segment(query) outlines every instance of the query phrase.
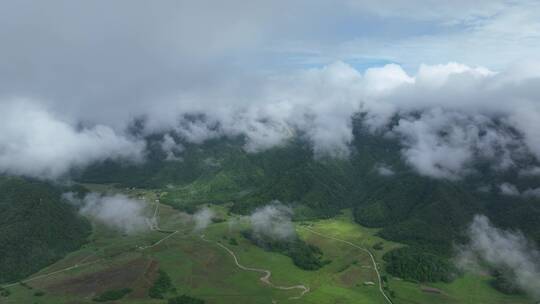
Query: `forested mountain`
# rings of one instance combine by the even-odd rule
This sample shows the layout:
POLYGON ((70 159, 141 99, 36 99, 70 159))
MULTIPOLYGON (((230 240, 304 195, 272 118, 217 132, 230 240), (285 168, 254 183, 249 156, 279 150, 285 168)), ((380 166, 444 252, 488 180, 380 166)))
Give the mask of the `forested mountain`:
MULTIPOLYGON (((146 163, 140 165, 105 162, 78 173, 78 180, 85 182, 114 182, 120 186, 151 187, 166 187, 168 193, 162 198, 164 202, 182 210, 193 211, 197 205, 204 203, 233 203, 231 211, 246 214, 274 199, 293 206, 296 219, 309 218, 327 218, 338 214, 342 208, 352 208, 357 222, 365 226, 382 228, 379 233, 384 238, 401 242, 411 246, 416 250, 404 251, 417 253, 416 249, 442 257, 441 267, 445 268, 446 259, 453 255, 453 245, 463 240, 465 229, 475 214, 487 214, 498 226, 520 229, 536 242, 540 244, 540 225, 535 219, 540 218, 540 201, 535 197, 508 196, 501 194, 498 185, 503 182, 524 186, 538 184, 538 177, 525 177, 512 170, 503 173, 492 170, 481 161, 475 166, 476 172, 460 180, 438 179, 422 176, 407 165, 401 156, 399 140, 390 138, 364 130, 360 121, 355 121, 351 154, 345 158, 315 157, 309 141, 298 134, 286 144, 255 153, 248 153, 243 149, 244 141, 242 137, 209 139, 201 144, 191 144, 175 138, 184 145, 177 159, 170 160, 159 144, 164 135, 154 135, 147 137, 150 152, 146 163)), ((393 260, 403 256, 403 252, 388 259, 393 260)))
POLYGON ((0 177, 0 246, 0 282, 8 282, 21 279, 39 270, 64 256, 65 254, 78 248, 85 243, 91 227, 87 220, 78 215, 74 207, 61 201, 62 189, 43 182, 33 181, 15 178, 0 177))
MULTIPOLYGON (((426 267, 436 272, 401 274, 420 280, 450 279, 448 263, 453 254, 454 245, 464 240, 466 228, 476 214, 487 214, 498 226, 521 230, 536 243, 540 243, 540 201, 533 196, 510 196, 502 194, 498 187, 502 182, 510 182, 523 188, 539 183, 537 178, 508 171, 503 174, 491 170, 484 163, 478 162, 477 173, 460 180, 437 179, 422 176, 407 165, 401 156, 399 141, 364 130, 361 123, 356 122, 349 157, 339 158, 315 156, 311 143, 299 134, 285 144, 255 153, 245 151, 243 137, 226 137, 210 139, 199 144, 187 143, 179 137, 174 139, 183 146, 173 154, 163 148, 164 134, 156 134, 146 137, 148 148, 147 161, 138 164, 109 161, 94 164, 86 169, 72 172, 78 182, 101 183, 113 183, 120 187, 160 188, 166 190, 161 201, 181 210, 192 212, 205 203, 231 203, 231 212, 247 214, 275 199, 293 207, 296 220, 333 217, 344 208, 352 208, 355 220, 362 226, 381 228, 379 236, 410 245, 411 249, 393 253, 385 257, 389 265, 389 272, 407 271, 416 260, 430 260, 426 267)), ((0 252, 4 258, 0 267, 0 281, 9 281, 21 278, 43 267, 84 243, 90 229, 88 223, 78 215, 72 206, 61 202, 61 193, 67 190, 47 183, 16 178, 1 178, 0 183, 0 209, 3 216, 0 222, 0 252)))

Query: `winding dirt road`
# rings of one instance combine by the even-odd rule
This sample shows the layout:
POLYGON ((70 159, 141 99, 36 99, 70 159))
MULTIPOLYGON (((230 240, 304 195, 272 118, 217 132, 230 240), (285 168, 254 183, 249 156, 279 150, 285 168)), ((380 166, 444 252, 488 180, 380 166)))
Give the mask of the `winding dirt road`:
MULTIPOLYGON (((105 259, 101 258, 90 262, 83 262, 90 257, 95 255, 89 255, 79 262, 71 266, 45 274, 39 275, 22 280, 19 282, 2 285, 0 287, 7 288, 20 284, 20 282, 25 283, 41 279, 55 275, 64 272, 97 263, 102 261, 105 259)), ((148 223, 150 230, 158 231, 170 234, 150 245, 146 246, 138 246, 137 248, 140 250, 144 250, 158 245, 164 241, 181 231, 178 230, 174 231, 170 231, 164 230, 160 228, 157 221, 157 217, 159 214, 159 200, 157 200, 155 206, 153 218, 153 221, 148 223)))
POLYGON ((261 273, 264 275, 260 279, 262 282, 270 286, 270 287, 282 290, 289 290, 298 289, 302 292, 297 296, 288 299, 299 299, 303 297, 307 293, 310 291, 310 287, 300 284, 301 285, 285 286, 276 285, 269 280, 272 274, 270 270, 265 269, 248 267, 243 265, 239 263, 238 258, 234 252, 227 247, 222 244, 218 242, 211 241, 206 239, 204 235, 201 235, 201 239, 207 242, 214 243, 221 247, 230 254, 233 258, 237 267, 243 270, 261 273))
POLYGON ((382 281, 380 273, 377 264, 373 255, 370 251, 363 247, 357 245, 348 241, 337 238, 320 233, 310 228, 304 227, 300 227, 300 228, 308 231, 317 235, 330 239, 340 242, 344 243, 353 247, 361 250, 367 253, 370 257, 375 271, 378 279, 378 282, 379 290, 382 295, 389 304, 393 304, 393 303, 390 298, 386 295, 382 287, 382 281))

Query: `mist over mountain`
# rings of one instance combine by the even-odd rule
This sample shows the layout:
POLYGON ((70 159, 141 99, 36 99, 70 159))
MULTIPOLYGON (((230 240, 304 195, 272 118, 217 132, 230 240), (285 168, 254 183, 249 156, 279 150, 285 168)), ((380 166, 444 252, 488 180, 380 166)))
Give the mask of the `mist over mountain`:
MULTIPOLYGON (((463 64, 446 59, 419 64, 414 69, 391 62, 358 70, 344 54, 341 60, 328 60, 315 67, 293 65, 287 70, 273 66, 259 68, 262 59, 278 56, 280 49, 264 53, 265 46, 274 43, 286 50, 287 41, 307 35, 309 26, 322 27, 343 16, 348 8, 361 19, 366 15, 387 16, 392 10, 382 5, 368 5, 362 10, 349 3, 339 4, 330 20, 319 19, 318 10, 301 11, 302 5, 289 5, 290 13, 302 11, 300 20, 291 19, 288 14, 279 15, 283 22, 271 22, 269 18, 286 4, 278 1, 272 4, 247 4, 241 1, 220 6, 220 14, 204 9, 208 3, 182 4, 171 1, 150 7, 142 2, 117 3, 102 11, 103 1, 79 6, 56 0, 45 5, 28 1, 34 5, 4 3, 0 37, 6 47, 0 61, 3 70, 0 91, 1 108, 0 169, 4 173, 52 179, 65 175, 72 167, 83 167, 92 162, 118 158, 137 161, 142 159, 146 148, 140 138, 126 131, 136 120, 145 122, 140 134, 146 135, 168 131, 189 142, 200 143, 211 138, 242 135, 246 137, 245 150, 251 152, 260 151, 283 143, 296 134, 302 134, 313 145, 316 156, 348 157, 353 136, 351 117, 360 114, 365 116, 364 122, 371 131, 382 136, 399 137, 403 146, 402 157, 421 174, 431 177, 457 179, 470 172, 469 164, 476 158, 493 160, 502 170, 516 166, 531 173, 535 169, 528 160, 540 157, 540 144, 536 126, 540 113, 537 102, 540 64, 532 56, 513 58, 504 66, 475 62, 463 56, 463 64), (230 20, 242 20, 242 23, 228 25, 230 20), (213 48, 206 48, 207 41, 213 41, 213 48), (91 20, 100 20, 100 26, 95 26, 91 20), (297 29, 282 36, 291 27, 297 29), (205 26, 195 26, 204 19, 205 26), (32 20, 23 25, 21 19, 32 20), (130 10, 119 10, 128 5, 130 10)), ((463 12, 471 18, 485 14, 484 24, 474 24, 452 15, 417 15, 410 22, 417 18, 438 22, 448 17, 473 31, 493 31, 493 35, 508 35, 489 25, 501 24, 504 20, 535 8, 533 4, 514 5, 478 3, 463 12)), ((327 4, 319 3, 313 7, 324 8, 327 4)))
MULTIPOLYGON (((351 223, 396 247, 364 249, 375 254, 372 265, 384 264, 384 274, 420 284, 452 281, 479 267, 498 291, 524 293, 537 300, 538 266, 535 260, 540 242, 540 117, 540 4, 534 1, 407 1, 226 1, 94 1, 88 2, 24 0, 0 3, 0 207, 5 216, 0 222, 0 283, 21 280, 83 246, 100 246, 105 243, 93 234, 101 224, 122 235, 131 250, 145 250, 155 245, 129 244, 136 236, 182 232, 158 227, 159 205, 168 206, 164 214, 180 221, 182 212, 192 214, 190 233, 202 235, 223 221, 252 229, 221 238, 220 245, 243 246, 258 239, 268 253, 285 255, 304 271, 328 270, 324 252, 298 231, 325 220, 348 218, 351 223), (455 266, 456 256, 468 262, 455 266)), ((376 281, 386 302, 391 291, 378 273, 355 285, 365 287, 376 281)), ((167 281, 163 271, 155 269, 156 275, 167 281)))
MULTIPOLYGON (((337 63, 326 67, 299 72, 293 76, 271 78, 250 97, 255 101, 247 106, 233 101, 247 98, 227 92, 215 99, 231 101, 220 106, 211 104, 211 98, 203 93, 187 99, 195 106, 182 109, 168 109, 166 104, 155 103, 155 108, 166 108, 169 118, 150 113, 140 113, 139 128, 136 134, 128 132, 131 120, 119 131, 105 125, 86 127, 72 126, 31 101, 12 101, 2 104, 4 109, 1 164, 2 172, 48 179, 66 175, 71 168, 82 167, 96 161, 120 158, 135 162, 143 160, 146 152, 143 136, 166 132, 171 134, 163 139, 163 146, 170 151, 182 151, 175 138, 190 143, 201 143, 211 138, 245 136, 244 149, 249 152, 256 152, 282 145, 295 136, 302 136, 312 145, 316 157, 346 158, 350 155, 354 117, 361 116, 362 122, 372 134, 398 139, 402 147, 401 155, 409 165, 423 175, 437 178, 458 179, 474 172, 471 163, 481 161, 492 162, 498 171, 518 168, 524 172, 534 172, 540 153, 534 126, 539 113, 534 101, 536 83, 540 78, 517 79, 504 72, 498 74, 482 69, 474 69, 461 65, 422 66, 416 76, 410 77, 396 65, 368 69, 363 75, 344 63, 337 63), (47 144, 54 138, 60 142, 53 147, 47 144), (21 120, 31 122, 18 127, 21 120)), ((184 100, 179 96, 178 105, 185 105, 184 100)))

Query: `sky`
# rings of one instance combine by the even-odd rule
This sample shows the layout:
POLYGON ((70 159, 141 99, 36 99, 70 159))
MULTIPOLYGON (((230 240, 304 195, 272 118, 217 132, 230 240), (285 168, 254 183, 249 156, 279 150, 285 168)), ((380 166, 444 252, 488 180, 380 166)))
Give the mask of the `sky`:
MULTIPOLYGON (((458 179, 471 172, 469 164, 478 156, 496 160, 501 170, 518 166, 526 156, 540 157, 540 85, 540 4, 535 1, 333 1, 158 1, 21 1, 0 1, 0 172, 54 180, 68 173, 70 169, 106 159, 127 159, 137 162, 144 161, 145 142, 125 131, 135 119, 145 119, 145 133, 170 132, 196 143, 221 135, 247 135, 246 150, 254 153, 282 143, 298 131, 307 134, 317 155, 348 157, 352 138, 351 116, 358 112, 368 113, 366 123, 373 132, 399 138, 403 146, 402 157, 421 174, 437 178, 458 179), (204 114, 205 121, 185 121, 185 114, 204 114), (398 126, 388 127, 388 119, 398 112, 401 116, 398 126)), ((181 150, 171 136, 164 138, 164 148, 181 150)))

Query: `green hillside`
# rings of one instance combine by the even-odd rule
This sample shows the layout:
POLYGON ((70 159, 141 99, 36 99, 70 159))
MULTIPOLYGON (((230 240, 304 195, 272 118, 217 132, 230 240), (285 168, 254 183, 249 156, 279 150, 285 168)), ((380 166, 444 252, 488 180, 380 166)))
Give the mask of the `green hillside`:
POLYGON ((17 280, 25 277, 54 262, 61 258, 67 253, 80 247, 85 241, 90 232, 90 225, 86 220, 77 215, 76 210, 68 204, 61 201, 61 192, 58 188, 42 182, 24 180, 17 178, 8 178, 0 177, 0 239, 0 282, 8 282, 17 280))
POLYGON ((82 182, 114 183, 119 187, 161 188, 166 191, 161 200, 177 209, 192 213, 200 204, 230 204, 232 213, 247 214, 273 200, 278 200, 294 208, 296 220, 330 218, 337 215, 342 208, 351 208, 356 222, 366 227, 381 228, 379 234, 382 238, 410 245, 415 250, 403 251, 394 255, 391 261, 402 259, 405 263, 417 257, 406 254, 421 251, 441 257, 435 259, 443 269, 453 255, 453 245, 464 240, 465 229, 475 214, 487 214, 498 226, 521 229, 531 239, 540 244, 540 225, 536 219, 540 216, 540 203, 538 199, 501 196, 495 189, 498 184, 504 181, 524 186, 538 184, 538 178, 519 176, 517 169, 502 173, 490 170, 486 163, 479 160, 475 168, 477 173, 458 181, 441 180, 420 176, 402 160, 400 141, 365 131, 360 121, 355 121, 354 138, 351 144, 351 154, 347 159, 325 158, 315 158, 310 143, 304 140, 300 135, 284 144, 258 153, 248 153, 243 149, 244 141, 242 137, 212 139, 200 144, 183 143, 185 148, 179 161, 166 161, 164 152, 160 150, 161 135, 154 135, 147 138, 150 148, 149 161, 141 165, 113 163, 109 162, 98 164, 80 173, 78 179, 82 182), (381 164, 392 168, 393 174, 381 175, 376 171, 381 164), (493 186, 490 192, 479 192, 478 188, 487 184, 493 186))

